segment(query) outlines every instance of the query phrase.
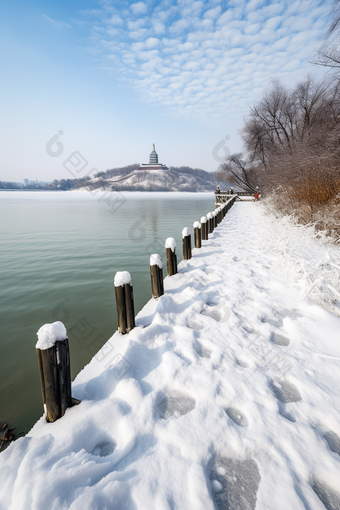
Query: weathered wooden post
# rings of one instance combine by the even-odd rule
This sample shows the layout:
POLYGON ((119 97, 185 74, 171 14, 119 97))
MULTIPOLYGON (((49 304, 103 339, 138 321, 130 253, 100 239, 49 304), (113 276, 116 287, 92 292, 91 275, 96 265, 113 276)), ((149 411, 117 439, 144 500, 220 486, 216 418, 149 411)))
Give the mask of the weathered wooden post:
POLYGON ((126 271, 116 272, 114 280, 115 294, 116 299, 117 319, 119 332, 123 334, 128 333, 135 327, 135 318, 133 294, 133 290, 130 273, 126 271))
POLYGON ((157 254, 152 254, 150 257, 150 268, 151 280, 152 298, 158 298, 164 294, 163 273, 163 265, 161 257, 157 254))
POLYGON ((216 209, 213 213, 214 223, 214 227, 215 229, 218 225, 217 218, 217 213, 216 209))
POLYGON ((195 248, 201 248, 201 224, 197 221, 193 223, 194 233, 194 242, 195 248))
POLYGON ((188 228, 186 227, 185 227, 182 232, 182 236, 183 254, 183 259, 186 260, 191 259, 192 255, 191 250, 191 235, 188 228))
POLYGON ((207 215, 208 225, 208 234, 212 233, 214 229, 213 224, 213 216, 211 212, 210 211, 207 215))
POLYGON ((72 398, 71 391, 71 381, 70 362, 69 347, 66 329, 62 322, 58 321, 53 323, 42 326, 37 333, 38 339, 36 346, 40 375, 43 401, 47 422, 53 422, 62 417, 65 413, 66 409, 81 401, 72 398))
POLYGON ((208 240, 208 229, 207 218, 208 217, 204 216, 200 218, 201 226, 201 236, 202 240, 208 240))
POLYGON ((219 206, 217 209, 217 223, 219 224, 221 221, 221 209, 219 206))
POLYGON ((167 263, 167 275, 170 276, 177 274, 177 263, 176 246, 176 242, 174 238, 167 238, 165 242, 166 253, 167 263))

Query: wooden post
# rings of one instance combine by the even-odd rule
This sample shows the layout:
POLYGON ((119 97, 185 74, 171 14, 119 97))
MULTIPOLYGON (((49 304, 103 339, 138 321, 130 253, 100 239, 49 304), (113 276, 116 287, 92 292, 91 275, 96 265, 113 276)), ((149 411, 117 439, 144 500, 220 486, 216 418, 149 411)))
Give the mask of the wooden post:
POLYGON ((133 294, 133 288, 131 282, 131 277, 130 273, 126 271, 117 272, 114 279, 115 295, 116 299, 117 319, 119 332, 122 334, 129 333, 135 326, 135 318, 133 294))
POLYGON ((208 240, 208 230, 207 217, 205 216, 203 216, 200 221, 201 223, 201 234, 202 240, 208 240))
POLYGON ((176 242, 174 238, 167 238, 165 244, 166 251, 167 265, 167 275, 170 276, 177 274, 177 265, 176 246, 176 242))
POLYGON ((152 254, 150 257, 150 264, 151 284, 152 294, 153 298, 158 298, 164 294, 163 275, 163 266, 161 257, 157 254, 152 254))
POLYGON ((127 327, 126 311, 125 302, 125 293, 124 284, 123 286, 119 285, 115 286, 115 297, 116 303, 117 317, 118 329, 121 334, 125 334, 127 327))
POLYGON ((125 283, 124 286, 125 296, 126 318, 126 322, 127 326, 126 329, 126 333, 129 333, 135 326, 135 314, 134 307, 133 288, 131 283, 125 283))
POLYGON ((213 213, 214 227, 215 229, 218 225, 217 220, 217 212, 216 209, 213 213))
POLYGON ((71 394, 71 377, 70 364, 69 345, 65 326, 60 321, 50 324, 46 324, 39 329, 38 334, 38 341, 36 345, 36 349, 38 360, 44 409, 47 422, 53 422, 60 418, 64 415, 67 408, 72 407, 73 401, 71 394))
POLYGON ((210 211, 207 215, 208 225, 208 234, 212 233, 214 229, 213 224, 213 217, 211 212, 210 211))
POLYGON ((194 242, 195 248, 201 248, 201 224, 197 221, 193 224, 194 232, 194 242))
POLYGON ((183 259, 186 260, 191 259, 192 255, 191 250, 191 235, 188 228, 186 227, 185 227, 182 232, 183 255, 183 259))

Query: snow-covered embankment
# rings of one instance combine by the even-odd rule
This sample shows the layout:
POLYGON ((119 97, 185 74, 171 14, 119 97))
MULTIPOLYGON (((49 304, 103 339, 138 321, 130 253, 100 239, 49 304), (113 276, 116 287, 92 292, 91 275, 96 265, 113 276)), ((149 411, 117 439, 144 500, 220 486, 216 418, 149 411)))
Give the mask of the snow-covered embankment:
POLYGON ((165 296, 149 302, 137 316, 135 330, 123 336, 116 332, 73 382, 72 393, 82 404, 68 410, 62 419, 48 425, 42 417, 28 435, 18 440, 0 455, 2 478, 0 489, 0 509, 147 509, 168 510, 172 508, 201 510, 226 509, 294 510, 326 508, 339 508, 340 450, 340 318, 308 299, 302 302, 299 288, 279 278, 277 271, 282 255, 269 250, 264 230, 268 224, 260 203, 236 203, 211 237, 193 257, 179 265, 180 274, 165 279, 165 296))

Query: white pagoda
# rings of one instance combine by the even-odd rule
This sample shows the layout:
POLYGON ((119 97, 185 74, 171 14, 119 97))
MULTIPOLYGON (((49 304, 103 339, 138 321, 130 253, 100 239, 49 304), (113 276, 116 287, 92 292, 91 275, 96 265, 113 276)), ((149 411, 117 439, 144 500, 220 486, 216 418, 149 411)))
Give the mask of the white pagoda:
POLYGON ((160 170, 164 171, 165 170, 169 170, 169 168, 165 165, 158 163, 158 155, 156 151, 155 150, 155 144, 153 144, 153 148, 151 153, 150 154, 149 159, 149 163, 147 164, 141 164, 139 168, 139 170, 149 170, 147 171, 154 170, 160 170))

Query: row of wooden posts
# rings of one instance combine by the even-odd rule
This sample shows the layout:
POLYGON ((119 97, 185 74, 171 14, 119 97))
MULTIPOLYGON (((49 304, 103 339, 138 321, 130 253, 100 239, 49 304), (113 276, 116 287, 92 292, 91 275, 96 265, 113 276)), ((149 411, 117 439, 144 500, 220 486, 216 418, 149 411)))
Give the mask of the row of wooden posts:
MULTIPOLYGON (((117 286, 115 283, 115 291, 118 326, 119 332, 123 334, 129 333, 135 326, 135 318, 133 296, 132 284, 130 279, 121 286, 121 280, 117 277, 117 286)), ((210 212, 199 221, 193 223, 194 233, 194 248, 201 248, 202 244, 202 240, 208 240, 208 235, 213 233, 214 230, 222 220, 237 198, 235 195, 226 203, 217 208, 214 212, 210 212)), ((162 259, 157 253, 150 256, 150 267, 152 298, 160 298, 164 293, 162 259)), ((167 267, 167 276, 172 276, 177 273, 177 266, 176 243, 173 238, 168 238, 165 243, 167 267)), ((182 240, 183 260, 189 260, 192 256, 191 234, 188 228, 184 228, 182 232, 182 240)))
MULTIPOLYGON (((64 415, 67 408, 80 403, 80 401, 71 396, 71 377, 69 348, 68 337, 55 341, 54 346, 44 349, 37 348, 43 403, 47 421, 52 423, 64 415)), ((135 318, 133 294, 133 289, 129 272, 117 272, 115 279, 115 293, 117 313, 118 329, 121 334, 128 334, 135 326, 135 318)), ((213 232, 235 202, 236 195, 230 200, 202 218, 200 222, 194 222, 194 248, 201 248, 203 240, 208 240, 208 235, 213 232)), ((157 253, 150 256, 150 268, 152 296, 157 299, 164 294, 162 259, 157 253)), ((165 243, 167 267, 167 276, 173 276, 178 272, 177 265, 176 244, 174 238, 168 238, 165 243)), ((191 233, 186 227, 182 232, 183 260, 192 258, 191 233)))

